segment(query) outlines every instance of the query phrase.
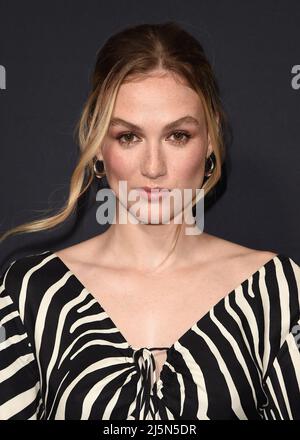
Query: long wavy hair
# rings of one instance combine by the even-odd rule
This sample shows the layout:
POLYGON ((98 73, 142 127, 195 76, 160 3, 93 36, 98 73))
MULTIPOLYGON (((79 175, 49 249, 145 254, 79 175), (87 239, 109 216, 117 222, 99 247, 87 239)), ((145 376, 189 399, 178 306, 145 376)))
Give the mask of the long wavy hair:
MULTIPOLYGON (((6 232, 0 236, 0 242, 10 235, 21 233, 28 233, 51 229, 65 221, 76 211, 79 199, 89 188, 95 177, 94 166, 97 152, 103 141, 109 126, 118 90, 122 83, 149 74, 156 69, 172 72, 185 79, 191 88, 199 95, 204 109, 207 128, 213 148, 214 167, 213 172, 206 180, 203 186, 205 196, 214 188, 221 176, 221 168, 225 158, 225 145, 224 136, 227 119, 224 111, 216 78, 208 59, 200 42, 177 23, 173 21, 159 24, 142 24, 124 28, 110 37, 98 51, 91 79, 91 88, 74 131, 79 144, 79 157, 70 181, 68 198, 64 205, 53 215, 16 226, 6 232)), ((174 248, 180 231, 180 226, 176 232, 174 242, 168 257, 174 248)))

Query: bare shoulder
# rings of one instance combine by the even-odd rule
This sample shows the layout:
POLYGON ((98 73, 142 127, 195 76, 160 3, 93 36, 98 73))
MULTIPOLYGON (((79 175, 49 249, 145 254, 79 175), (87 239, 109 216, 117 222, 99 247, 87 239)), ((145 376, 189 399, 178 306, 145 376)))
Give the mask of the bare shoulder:
POLYGON ((90 267, 97 261, 99 262, 101 255, 99 244, 102 242, 97 235, 97 240, 94 236, 92 238, 78 243, 56 251, 55 252, 57 256, 67 263, 76 266, 85 266, 85 268, 90 267))
POLYGON ((267 250, 260 250, 241 245, 237 243, 226 240, 222 238, 210 235, 212 253, 215 257, 217 264, 225 265, 231 273, 232 271, 246 275, 254 272, 276 257, 279 253, 267 250))

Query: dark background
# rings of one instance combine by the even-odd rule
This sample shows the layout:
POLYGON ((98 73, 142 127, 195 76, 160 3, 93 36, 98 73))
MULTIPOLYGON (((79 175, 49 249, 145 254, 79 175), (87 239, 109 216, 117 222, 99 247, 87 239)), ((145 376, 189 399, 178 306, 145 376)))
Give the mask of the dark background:
MULTIPOLYGON (((6 68, 6 90, 0 90, 0 190, 1 206, 0 227, 1 233, 14 226, 43 216, 43 209, 53 214, 67 198, 70 178, 77 159, 78 148, 73 131, 88 93, 89 81, 97 50, 110 35, 129 25, 175 20, 201 41, 216 73, 225 109, 230 121, 233 137, 228 147, 226 164, 215 202, 208 207, 205 217, 205 231, 234 242, 253 248, 287 254, 300 264, 300 208, 299 204, 300 166, 299 130, 300 82, 291 69, 300 64, 300 2, 295 0, 284 1, 268 0, 244 1, 238 0, 106 1, 0 0, 0 64, 6 68)), ((96 204, 91 194, 81 203, 78 215, 52 231, 18 235, 7 239, 0 244, 0 266, 19 256, 48 249, 57 250, 87 239, 105 230, 95 220, 96 204)))

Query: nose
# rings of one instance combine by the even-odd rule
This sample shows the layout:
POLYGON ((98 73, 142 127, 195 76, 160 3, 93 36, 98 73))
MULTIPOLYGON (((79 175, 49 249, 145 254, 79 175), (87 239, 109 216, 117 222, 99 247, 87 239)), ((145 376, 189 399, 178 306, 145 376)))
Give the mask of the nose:
POLYGON ((153 179, 157 179, 157 178, 165 175, 167 171, 166 160, 162 151, 160 145, 154 145, 147 144, 149 145, 145 145, 145 150, 141 166, 141 171, 143 176, 153 179))

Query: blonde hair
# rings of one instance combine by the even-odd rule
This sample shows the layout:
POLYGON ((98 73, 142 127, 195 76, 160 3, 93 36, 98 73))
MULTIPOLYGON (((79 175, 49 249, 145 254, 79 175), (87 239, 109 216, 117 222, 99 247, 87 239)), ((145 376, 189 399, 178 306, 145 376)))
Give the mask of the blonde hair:
MULTIPOLYGON (((53 215, 26 223, 12 228, 0 236, 0 242, 9 236, 14 234, 35 232, 51 229, 65 221, 76 211, 78 199, 87 191, 95 177, 93 165, 99 148, 102 143, 108 129, 118 91, 121 84, 136 77, 149 74, 158 69, 172 72, 185 79, 188 83, 198 94, 203 105, 206 121, 215 159, 215 164, 212 175, 208 178, 202 187, 205 195, 213 189, 221 177, 221 168, 225 158, 224 131, 226 124, 226 116, 222 106, 218 85, 211 66, 199 41, 186 31, 174 21, 158 24, 142 24, 126 28, 110 37, 98 51, 92 77, 92 86, 74 132, 78 139, 80 150, 80 155, 76 166, 71 177, 68 198, 65 204, 53 215)), ((177 227, 178 231, 171 252, 174 248, 180 231, 177 227)))

